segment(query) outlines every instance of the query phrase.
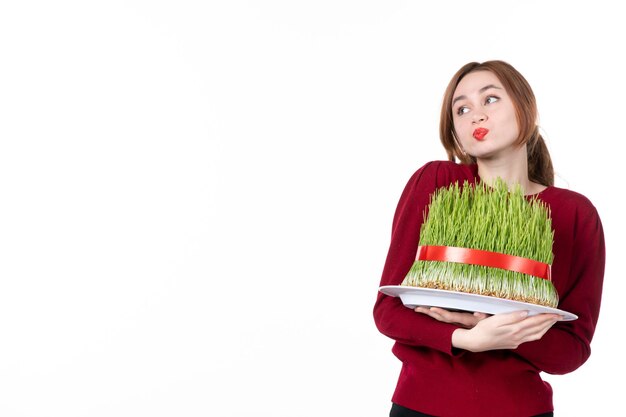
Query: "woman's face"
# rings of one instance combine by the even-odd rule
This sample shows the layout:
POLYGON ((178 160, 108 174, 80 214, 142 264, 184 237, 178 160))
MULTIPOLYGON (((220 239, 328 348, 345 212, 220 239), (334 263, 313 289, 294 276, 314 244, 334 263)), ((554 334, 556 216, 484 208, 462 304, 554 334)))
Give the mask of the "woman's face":
POLYGON ((496 76, 489 71, 481 70, 466 75, 459 83, 453 95, 452 111, 455 131, 460 145, 466 153, 479 159, 491 159, 505 156, 510 153, 520 148, 514 145, 520 135, 513 102, 496 76))

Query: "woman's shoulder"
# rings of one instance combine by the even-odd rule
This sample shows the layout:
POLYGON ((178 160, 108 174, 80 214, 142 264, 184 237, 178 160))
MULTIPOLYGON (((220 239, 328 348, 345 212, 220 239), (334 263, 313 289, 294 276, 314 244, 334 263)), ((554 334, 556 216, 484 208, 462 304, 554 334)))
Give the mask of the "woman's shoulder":
POLYGON ((597 216, 597 212, 596 208, 589 198, 579 192, 574 191, 570 189, 562 188, 556 186, 552 186, 542 192, 542 199, 547 200, 550 204, 553 210, 557 207, 562 210, 571 212, 573 214, 591 214, 597 216))
POLYGON ((452 183, 467 181, 473 182, 477 177, 477 166, 460 164, 455 162, 442 160, 435 160, 428 162, 420 167, 413 175, 411 179, 416 182, 426 182, 432 184, 437 187, 446 186, 452 183))

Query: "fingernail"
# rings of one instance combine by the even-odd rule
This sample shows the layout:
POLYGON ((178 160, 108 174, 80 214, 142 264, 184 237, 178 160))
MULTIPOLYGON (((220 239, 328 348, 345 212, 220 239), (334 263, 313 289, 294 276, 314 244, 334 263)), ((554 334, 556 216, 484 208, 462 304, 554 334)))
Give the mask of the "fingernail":
POLYGON ((528 311, 523 311, 521 312, 520 313, 520 317, 524 318, 524 317, 528 316, 528 311))

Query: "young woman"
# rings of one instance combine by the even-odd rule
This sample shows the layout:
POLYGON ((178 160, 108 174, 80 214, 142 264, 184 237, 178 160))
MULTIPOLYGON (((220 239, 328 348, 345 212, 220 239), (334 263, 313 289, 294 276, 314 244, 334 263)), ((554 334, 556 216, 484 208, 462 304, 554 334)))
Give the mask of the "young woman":
POLYGON ((529 316, 525 311, 492 315, 448 311, 440 308, 406 308, 399 299, 379 293, 374 309, 375 324, 383 334, 395 340, 392 351, 403 364, 392 400, 391 416, 486 417, 553 416, 552 391, 550 385, 541 379, 540 372, 563 374, 574 371, 587 360, 600 308, 605 256, 603 230, 597 211, 590 201, 581 194, 554 186, 552 163, 545 143, 538 131, 535 97, 528 83, 516 69, 501 60, 466 64, 452 77, 444 96, 440 124, 440 135, 449 160, 428 162, 411 177, 402 194, 393 221, 391 242, 380 285, 400 285, 415 259, 423 215, 432 193, 438 188, 466 180, 473 184, 480 180, 490 184, 499 176, 510 185, 520 184, 526 195, 536 197, 549 205, 554 232, 552 280, 560 296, 559 308, 578 315, 578 320, 560 322, 560 316, 552 314, 529 316))

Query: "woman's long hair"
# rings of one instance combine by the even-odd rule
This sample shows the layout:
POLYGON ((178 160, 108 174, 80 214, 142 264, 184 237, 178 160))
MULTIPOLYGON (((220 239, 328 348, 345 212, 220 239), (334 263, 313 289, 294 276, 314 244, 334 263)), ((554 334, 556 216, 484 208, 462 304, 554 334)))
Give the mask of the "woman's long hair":
POLYGON ((504 61, 494 60, 481 63, 473 62, 464 65, 452 78, 445 92, 442 105, 440 123, 440 138, 450 161, 458 160, 464 164, 471 164, 476 162, 475 157, 465 154, 462 150, 455 135, 452 105, 453 95, 461 79, 468 74, 477 71, 488 71, 494 74, 499 80, 512 100, 515 109, 518 126, 520 131, 516 144, 521 146, 526 143, 528 158, 528 176, 531 181, 547 186, 554 185, 554 171, 550 155, 545 142, 539 131, 537 123, 538 113, 535 96, 528 82, 514 67, 504 61))

